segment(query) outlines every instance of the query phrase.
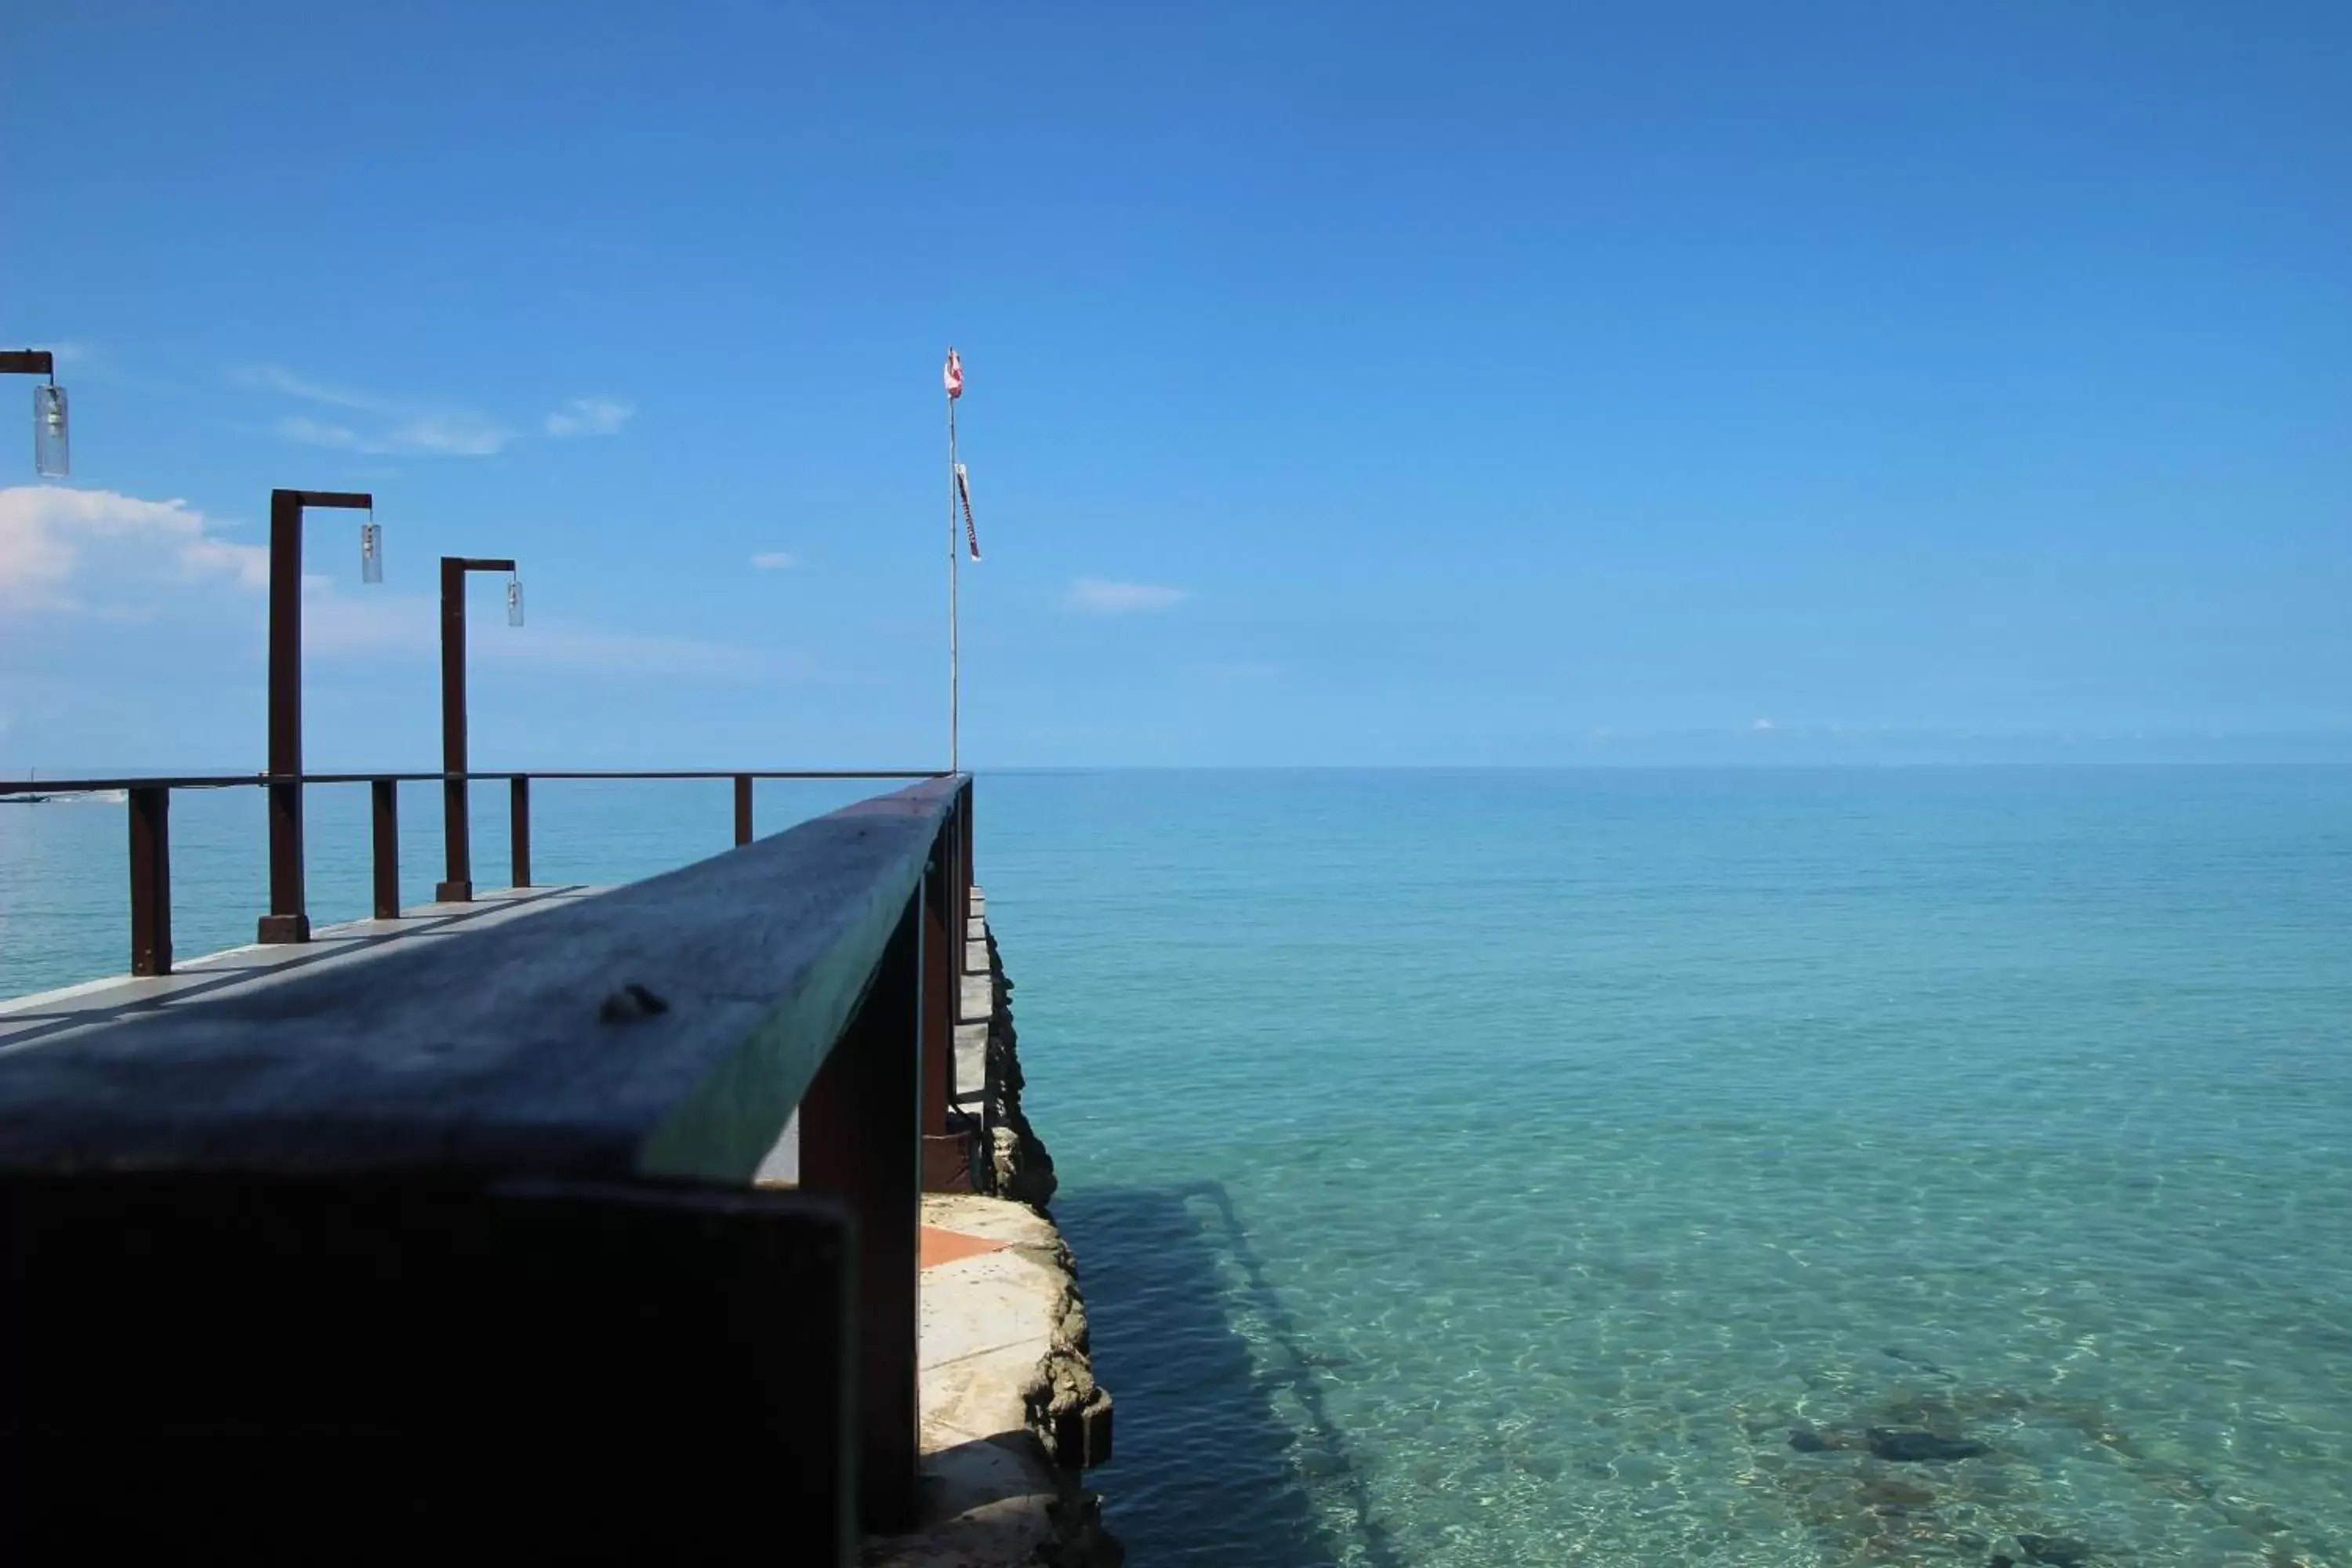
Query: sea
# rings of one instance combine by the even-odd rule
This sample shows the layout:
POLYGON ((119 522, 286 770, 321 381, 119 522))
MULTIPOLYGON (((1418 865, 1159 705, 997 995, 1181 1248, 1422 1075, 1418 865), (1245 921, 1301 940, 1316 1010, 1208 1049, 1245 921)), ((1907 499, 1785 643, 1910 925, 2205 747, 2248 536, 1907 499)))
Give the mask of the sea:
MULTIPOLYGON (((1098 1376, 1117 1398, 1117 1458, 1092 1477, 1136 1565, 1712 1564, 2352 1564, 2352 769, 2198 767, 982 773, 975 859, 1011 978, 1031 1116, 1058 1163, 1055 1212, 1078 1258, 1098 1376)), ((126 938, 121 805, 0 806, 0 994, 121 972, 126 938)), ((625 879, 725 847, 727 785, 548 784, 536 789, 533 860, 541 881, 625 879)), ((237 790, 175 798, 173 878, 180 952, 249 941, 263 889, 259 801, 237 790)), ((320 791, 308 825, 312 908, 320 919, 365 912, 364 793, 320 791)), ((435 799, 404 794, 408 897, 439 875, 435 799)), ((763 831, 866 790, 765 785, 763 831)), ((502 881, 504 799, 484 791, 475 823, 478 881, 502 881)))

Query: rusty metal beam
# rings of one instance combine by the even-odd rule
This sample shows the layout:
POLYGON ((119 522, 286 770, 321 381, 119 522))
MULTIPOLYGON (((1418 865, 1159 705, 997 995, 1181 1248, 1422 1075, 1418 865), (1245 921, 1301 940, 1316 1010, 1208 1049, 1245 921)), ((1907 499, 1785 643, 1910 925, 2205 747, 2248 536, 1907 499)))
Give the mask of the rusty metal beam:
POLYGON ((859 1430, 858 1467, 863 1520, 867 1531, 887 1531, 906 1528, 915 1519, 919 1462, 918 1284, 920 1188, 919 1081, 925 963, 920 884, 910 896, 856 1011, 800 1104, 800 1187, 803 1192, 836 1198, 853 1212, 857 1239, 855 1300, 861 1342, 852 1376, 859 1430))
POLYGON ((469 796, 467 786, 467 632, 464 588, 467 565, 464 558, 443 556, 439 566, 441 702, 444 789, 445 879, 436 886, 436 901, 466 901, 471 900, 469 796))
POLYGON ((310 933, 304 888, 300 670, 302 521, 307 508, 373 510, 369 493, 273 489, 270 501, 270 555, 268 700, 268 772, 276 779, 268 786, 269 912, 259 921, 258 940, 264 943, 307 942, 310 933))
POLYGON ((135 976, 158 976, 171 973, 173 958, 170 878, 169 790, 148 785, 129 791, 129 813, 131 941, 131 973, 135 976))
POLYGON ((373 915, 377 920, 395 920, 400 916, 397 806, 397 783, 391 778, 370 780, 373 833, 373 915))
MULTIPOLYGON (((946 777, 936 770, 532 770, 530 775, 538 780, 673 781, 750 778, 756 780, 841 781, 916 781, 946 777)), ((264 772, 235 774, 141 775, 111 778, 31 778, 0 781, 0 795, 110 793, 146 785, 181 789, 259 787, 296 780, 264 772)), ((301 773, 298 780, 307 785, 371 784, 382 777, 400 782, 439 782, 446 776, 444 771, 383 773, 301 773)), ((507 780, 516 775, 511 770, 469 771, 467 776, 475 780, 507 780)))
POLYGON ((950 1130, 948 1116, 961 964, 952 941, 955 830, 952 816, 941 826, 922 884, 924 966, 921 1031, 921 1129, 923 1135, 923 1185, 927 1192, 971 1192, 971 1140, 968 1131, 950 1130))
MULTIPOLYGON (((440 579, 443 763, 446 877, 436 889, 436 901, 457 902, 471 900, 470 841, 467 668, 467 625, 464 592, 466 575, 477 572, 514 572, 517 563, 510 558, 440 557, 440 579)), ((518 838, 517 865, 528 868, 527 840, 518 838)), ((516 878, 515 886, 528 885, 526 875, 516 878)))
POLYGON ((511 869, 511 887, 524 888, 531 885, 530 782, 528 775, 517 775, 509 781, 511 869))

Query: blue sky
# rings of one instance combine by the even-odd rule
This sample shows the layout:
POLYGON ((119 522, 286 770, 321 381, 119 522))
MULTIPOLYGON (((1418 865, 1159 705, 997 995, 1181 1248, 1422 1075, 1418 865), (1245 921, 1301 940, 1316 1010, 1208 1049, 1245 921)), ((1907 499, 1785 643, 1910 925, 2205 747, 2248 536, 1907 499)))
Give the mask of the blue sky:
POLYGON ((435 763, 434 556, 520 556, 531 625, 509 632, 488 579, 474 604, 476 765, 928 765, 944 754, 942 349, 965 353, 964 437, 987 561, 965 573, 966 761, 998 765, 2352 755, 2352 8, 2338 5, 825 6, 737 3, 693 6, 41 5, 13 17, 1 129, 0 340, 67 347, 78 493, 44 489, 0 437, 0 768, 260 766, 263 599, 252 578, 270 487, 370 488, 379 498, 392 581, 362 589, 350 519, 313 520, 307 724, 314 768, 435 763))

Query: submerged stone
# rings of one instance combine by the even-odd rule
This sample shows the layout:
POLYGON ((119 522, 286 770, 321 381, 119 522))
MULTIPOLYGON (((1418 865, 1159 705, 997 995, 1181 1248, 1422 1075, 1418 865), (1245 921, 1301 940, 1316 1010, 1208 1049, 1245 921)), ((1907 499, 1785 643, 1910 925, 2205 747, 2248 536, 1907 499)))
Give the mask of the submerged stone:
POLYGON ((1990 1451, 1986 1445, 1972 1440, 1947 1438, 1930 1432, 1873 1427, 1865 1434, 1870 1453, 1880 1458, 1898 1462, 1948 1462, 1981 1456, 1990 1451))
POLYGON ((1862 1500, 1874 1507, 1901 1509, 1923 1508, 1933 1504, 1936 1495, 1928 1489, 1897 1479, 1884 1479, 1867 1483, 1861 1490, 1862 1500))
POLYGON ((2071 1538, 2049 1537, 2032 1533, 2021 1532, 2017 1537, 2019 1546, 2032 1561, 2057 1568, 2077 1568, 2090 1560, 2091 1550, 2087 1543, 2071 1538))
POLYGON ((1798 1452, 1815 1453, 1848 1447, 1851 1444, 1844 1436, 1835 1434, 1826 1434, 1809 1427, 1792 1429, 1790 1436, 1790 1446, 1798 1452))

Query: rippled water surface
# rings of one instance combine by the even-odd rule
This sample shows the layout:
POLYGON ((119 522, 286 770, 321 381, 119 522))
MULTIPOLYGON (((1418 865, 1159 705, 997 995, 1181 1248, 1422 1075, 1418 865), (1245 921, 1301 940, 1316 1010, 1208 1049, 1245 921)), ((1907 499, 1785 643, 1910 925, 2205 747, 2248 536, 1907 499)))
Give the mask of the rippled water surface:
POLYGON ((2091 1563, 2352 1564, 2352 773, 2190 770, 1055 776, 991 781, 982 872, 1013 978, 1033 1114, 1057 1154, 1104 1379, 1118 1397, 1118 1460, 1098 1477, 1136 1561, 1318 1564, 2026 1563, 2025 1547, 2091 1563), (1870 1427, 1979 1442, 1984 1455, 1937 1465, 1874 1458, 1870 1427))
MULTIPOLYGON (((1117 1393, 1118 1459, 1097 1478, 1137 1564, 1990 1564, 1999 1555, 2103 1564, 2352 1564, 2352 771, 2183 769, 1747 773, 1064 774, 982 777, 980 868, 1013 979, 1032 1113, 1057 1157, 1105 1382, 1117 1393), (1936 1465, 1874 1458, 1871 1427, 1980 1443, 1982 1455, 1936 1465)), ((22 990, 121 968, 121 810, 87 805, 0 820, 0 990, 22 990)), ((725 784, 544 790, 534 852, 543 879, 615 880, 685 861, 726 842, 725 784)), ((258 801, 194 797, 175 809, 182 951, 247 940, 262 887, 258 801)), ((320 917, 361 912, 366 844, 358 793, 312 801, 311 886, 320 917)), ((436 874, 431 801, 411 797, 410 896, 436 874)), ((503 856, 503 800, 483 801, 475 829, 482 880, 503 856)), ((761 797, 765 826, 855 792, 782 791, 761 797)))

